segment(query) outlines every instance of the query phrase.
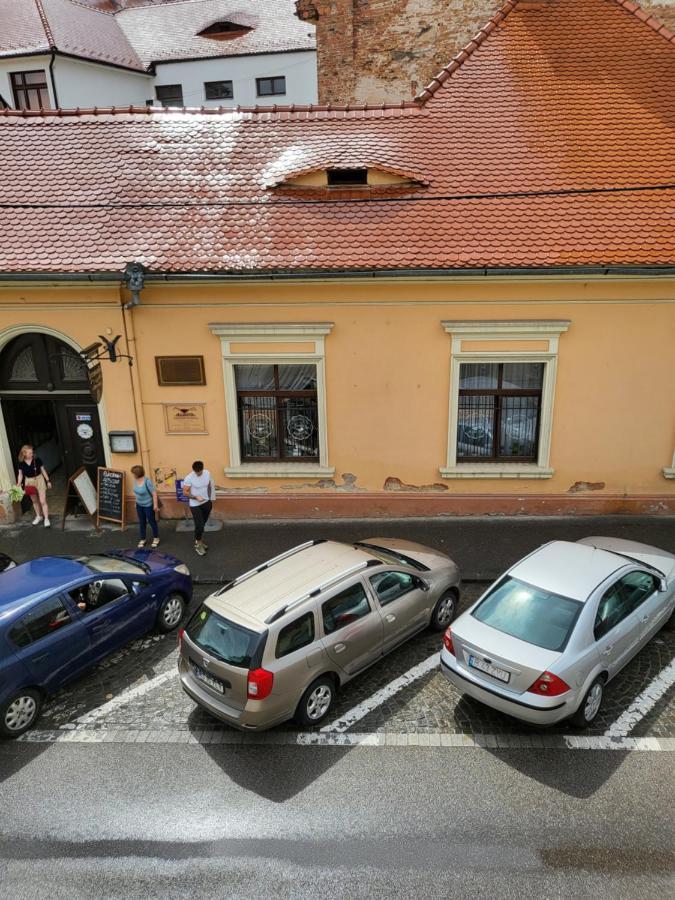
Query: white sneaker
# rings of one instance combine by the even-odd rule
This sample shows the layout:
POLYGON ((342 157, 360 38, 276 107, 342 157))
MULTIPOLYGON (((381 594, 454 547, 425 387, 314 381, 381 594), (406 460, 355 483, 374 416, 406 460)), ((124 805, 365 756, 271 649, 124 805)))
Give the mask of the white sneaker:
POLYGON ((38 525, 42 520, 42 516, 36 515, 32 523, 33 526, 38 525))
POLYGON ((50 527, 51 524, 49 518, 45 518, 44 523, 44 527, 50 527))

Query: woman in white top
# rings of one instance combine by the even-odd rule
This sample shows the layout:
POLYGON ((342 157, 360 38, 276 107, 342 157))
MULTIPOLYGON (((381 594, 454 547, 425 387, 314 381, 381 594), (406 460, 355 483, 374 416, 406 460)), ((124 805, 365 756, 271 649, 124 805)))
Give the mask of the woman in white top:
POLYGON ((215 492, 210 472, 205 469, 202 461, 198 460, 192 464, 192 471, 184 478, 182 488, 185 495, 189 497, 189 504, 194 522, 195 550, 201 556, 205 555, 207 547, 202 538, 204 530, 212 509, 212 501, 215 497, 215 492))

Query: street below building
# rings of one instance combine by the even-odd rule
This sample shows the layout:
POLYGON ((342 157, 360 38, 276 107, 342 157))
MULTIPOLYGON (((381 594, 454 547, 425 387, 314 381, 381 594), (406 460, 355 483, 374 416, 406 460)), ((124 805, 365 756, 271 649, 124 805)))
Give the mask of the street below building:
MULTIPOLYGON (((600 714, 591 729, 582 732, 565 722, 548 729, 534 729, 462 696, 438 671, 441 634, 423 631, 343 688, 325 724, 305 731, 290 723, 260 734, 240 733, 210 717, 183 693, 176 672, 176 636, 151 633, 129 644, 46 702, 36 727, 17 741, 0 744, 0 873, 5 895, 16 897, 276 896, 388 896, 473 897, 478 892, 494 896, 656 897, 666 893, 675 871, 672 768, 675 749, 675 634, 662 630, 608 686, 600 714)), ((352 540, 375 534, 404 536, 440 547, 460 561, 464 575, 460 612, 476 599, 498 572, 547 539, 604 532, 672 547, 672 520, 502 520, 230 524, 210 535, 208 557, 191 556, 191 539, 164 522, 162 547, 188 560, 196 580, 191 612, 218 584, 290 545, 315 536, 352 540)), ((20 527, 3 530, 3 549, 19 561, 41 552, 76 553, 132 544, 129 532, 51 532, 20 527)))

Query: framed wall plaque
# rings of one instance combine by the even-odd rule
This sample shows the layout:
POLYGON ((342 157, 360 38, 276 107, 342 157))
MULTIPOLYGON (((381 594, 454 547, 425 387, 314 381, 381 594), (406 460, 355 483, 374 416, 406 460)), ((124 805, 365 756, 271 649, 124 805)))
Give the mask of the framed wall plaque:
POLYGON ((204 366, 204 356, 155 356, 158 384, 162 386, 198 386, 206 384, 204 366))
POLYGON ((207 434, 205 419, 205 403, 164 403, 166 434, 207 434))

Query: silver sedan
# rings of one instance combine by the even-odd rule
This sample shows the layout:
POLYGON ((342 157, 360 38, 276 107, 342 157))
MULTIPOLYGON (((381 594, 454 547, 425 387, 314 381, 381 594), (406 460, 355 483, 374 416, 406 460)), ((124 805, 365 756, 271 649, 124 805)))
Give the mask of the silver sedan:
POLYGON ((493 708, 534 725, 550 725, 567 718, 580 727, 590 726, 599 713, 605 686, 664 625, 673 626, 675 617, 675 554, 636 542, 604 537, 587 537, 576 543, 556 541, 543 546, 511 568, 445 632, 441 661, 442 674, 459 690, 493 708))

